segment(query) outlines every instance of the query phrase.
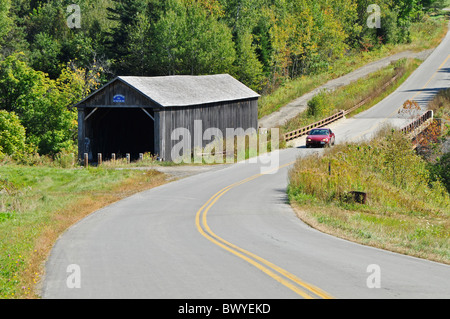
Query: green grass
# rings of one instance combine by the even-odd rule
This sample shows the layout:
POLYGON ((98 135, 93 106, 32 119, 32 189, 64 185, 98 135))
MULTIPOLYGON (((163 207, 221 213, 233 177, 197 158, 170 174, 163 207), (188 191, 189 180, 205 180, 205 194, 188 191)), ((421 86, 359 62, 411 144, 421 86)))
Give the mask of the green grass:
POLYGON ((276 111, 293 100, 307 93, 331 80, 349 73, 369 63, 394 54, 408 50, 417 52, 436 47, 440 42, 447 30, 447 20, 448 12, 431 17, 425 16, 421 21, 414 24, 411 28, 411 43, 394 45, 388 44, 368 52, 350 52, 342 58, 337 60, 328 69, 316 74, 312 74, 287 81, 282 85, 273 91, 260 97, 258 115, 261 118, 276 111))
POLYGON ((39 297, 34 289, 43 271, 41 267, 57 237, 68 227, 94 210, 144 189, 165 183, 164 175, 154 171, 118 170, 92 167, 87 169, 77 168, 68 169, 44 166, 32 167, 9 164, 0 166, 0 298, 32 298, 39 297))
POLYGON ((402 253, 450 264, 450 196, 441 182, 431 180, 426 161, 411 149, 411 144, 400 133, 387 130, 370 143, 339 145, 327 151, 322 158, 312 157, 299 159, 289 174, 289 182, 288 193, 291 203, 303 220, 314 227, 337 236, 365 244, 402 253), (348 193, 352 191, 360 191, 367 193, 367 202, 358 204, 348 193), (327 170, 331 163, 331 175, 327 170))

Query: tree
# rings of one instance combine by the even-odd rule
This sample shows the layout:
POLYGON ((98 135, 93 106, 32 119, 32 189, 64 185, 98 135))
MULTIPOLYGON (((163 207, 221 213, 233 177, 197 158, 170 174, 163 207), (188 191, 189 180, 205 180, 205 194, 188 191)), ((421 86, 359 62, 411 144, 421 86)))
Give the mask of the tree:
POLYGON ((335 59, 340 58, 348 48, 347 40, 352 32, 356 32, 358 28, 350 25, 356 20, 356 7, 348 0, 339 2, 333 1, 318 0, 313 2, 305 0, 276 0, 272 6, 269 13, 271 24, 269 31, 271 37, 272 55, 272 75, 274 79, 278 77, 285 78, 293 78, 299 75, 324 70, 335 59))
POLYGON ((448 193, 450 193, 450 152, 444 154, 435 161, 437 162, 433 164, 430 169, 432 178, 432 180, 440 180, 445 187, 448 193))
POLYGON ((148 15, 145 13, 139 13, 135 24, 133 24, 128 27, 129 39, 128 45, 129 47, 129 51, 122 64, 127 70, 129 74, 144 76, 151 75, 154 71, 156 67, 154 63, 154 50, 152 41, 154 37, 152 32, 153 26, 148 15))
POLYGON ((114 7, 107 7, 108 15, 108 19, 115 22, 115 26, 111 28, 111 31, 107 33, 111 40, 105 44, 108 50, 109 58, 114 60, 115 67, 118 73, 122 73, 127 71, 127 65, 126 58, 131 51, 128 44, 130 40, 130 26, 135 26, 139 24, 138 15, 140 13, 147 13, 146 9, 148 4, 146 0, 113 0, 114 4, 114 7))
POLYGON ((253 35, 248 32, 239 36, 237 40, 236 46, 237 56, 235 64, 236 66, 236 75, 238 79, 247 85, 251 88, 256 91, 260 91, 265 83, 265 77, 263 71, 263 65, 258 58, 256 51, 256 47, 253 42, 253 35))
POLYGON ((43 32, 36 35, 35 39, 32 45, 30 57, 31 65, 35 70, 39 70, 48 73, 50 77, 55 78, 59 75, 60 71, 60 66, 61 44, 57 41, 50 35, 44 32, 43 32))
POLYGON ((219 0, 222 8, 220 17, 227 25, 231 31, 236 50, 236 58, 234 64, 235 71, 234 75, 244 83, 256 91, 260 91, 267 80, 267 76, 270 71, 271 59, 271 47, 268 20, 268 8, 270 0, 219 0))
POLYGON ((253 36, 253 41, 255 45, 255 53, 257 54, 258 58, 262 65, 264 74, 267 79, 270 75, 271 65, 271 57, 273 53, 272 43, 270 37, 270 24, 267 15, 261 15, 257 23, 253 28, 252 34, 253 36))
POLYGON ((71 32, 67 25, 66 8, 68 7, 60 0, 48 2, 39 2, 39 5, 29 13, 24 22, 26 29, 27 39, 29 43, 33 44, 37 35, 43 33, 47 34, 57 41, 63 41, 70 36, 71 32))
POLYGON ((17 156, 23 155, 26 149, 26 145, 25 140, 26 137, 25 132, 25 128, 22 126, 18 117, 14 112, 8 112, 4 110, 0 110, 0 154, 3 153, 8 155, 17 156))
POLYGON ((99 73, 93 74, 83 69, 73 69, 66 67, 57 80, 52 80, 42 72, 34 70, 23 61, 23 54, 13 54, 0 63, 0 109, 15 113, 19 118, 27 133, 26 139, 27 144, 35 146, 40 154, 49 154, 53 155, 64 149, 69 149, 74 147, 77 124, 77 114, 71 107, 88 94, 96 85, 99 73))
POLYGON ((183 62, 185 71, 184 72, 192 74, 203 74, 228 73, 232 71, 232 65, 235 59, 235 50, 230 29, 223 23, 219 21, 199 4, 195 3, 191 5, 185 6, 186 14, 185 28, 182 37, 184 40, 182 44, 186 55, 183 62))
POLYGON ((48 84, 44 73, 35 71, 24 62, 26 56, 22 53, 18 53, 9 56, 4 60, 0 62, 0 108, 10 112, 14 112, 22 119, 32 106, 40 103, 45 95, 48 84))
POLYGON ((11 4, 10 0, 0 0, 0 46, 1 44, 3 39, 9 31, 11 27, 11 22, 12 22, 9 16, 9 12, 11 5, 11 4))
POLYGON ((225 24, 217 20, 215 16, 210 14, 203 6, 198 3, 181 0, 168 1, 166 11, 155 24, 155 35, 153 43, 155 50, 155 63, 160 66, 158 73, 166 75, 173 74, 190 74, 195 75, 204 74, 225 73, 232 72, 232 66, 235 59, 235 50, 231 32, 225 24))

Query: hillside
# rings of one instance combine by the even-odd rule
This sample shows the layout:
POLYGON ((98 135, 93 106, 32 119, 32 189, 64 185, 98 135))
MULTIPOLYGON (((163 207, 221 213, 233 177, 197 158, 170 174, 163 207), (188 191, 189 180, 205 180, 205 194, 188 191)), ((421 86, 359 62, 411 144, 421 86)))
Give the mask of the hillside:
MULTIPOLYGON (((15 115, 0 115, 16 130, 25 131, 15 143, 14 150, 3 148, 2 153, 22 161, 34 154, 54 156, 61 152, 74 152, 77 123, 73 105, 98 87, 117 75, 160 75, 229 73, 264 96, 269 96, 299 79, 313 79, 308 85, 298 84, 304 91, 329 79, 349 72, 355 63, 361 65, 368 62, 358 57, 363 54, 383 55, 394 46, 436 38, 435 30, 443 24, 436 19, 435 7, 446 3, 429 0, 385 0, 377 2, 379 6, 368 13, 368 1, 358 0, 333 1, 223 0, 108 0, 102 1, 86 0, 70 1, 66 0, 44 1, 0 0, 0 109, 15 115), (375 9, 379 10, 379 29, 374 24, 378 18, 375 9)), ((282 90, 283 101, 300 96, 301 92, 293 94, 282 90)), ((261 100, 263 106, 271 98, 261 100)), ((268 103, 278 105, 280 101, 276 100, 268 103)))

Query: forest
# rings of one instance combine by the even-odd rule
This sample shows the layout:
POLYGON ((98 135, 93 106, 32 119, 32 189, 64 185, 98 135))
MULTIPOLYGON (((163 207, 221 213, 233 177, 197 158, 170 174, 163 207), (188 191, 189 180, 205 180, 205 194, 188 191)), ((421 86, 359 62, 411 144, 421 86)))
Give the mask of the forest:
POLYGON ((375 50, 387 44, 406 43, 410 41, 410 24, 422 19, 426 12, 444 5, 444 0, 377 0, 380 22, 379 27, 369 27, 369 22, 374 13, 369 10, 373 0, 129 0, 0 0, 0 157, 7 155, 20 160, 30 154, 55 155, 63 151, 76 151, 77 114, 72 106, 106 82, 119 75, 153 76, 190 74, 195 75, 228 73, 261 94, 268 94, 287 80, 319 73, 327 69, 334 61, 354 52, 375 50))

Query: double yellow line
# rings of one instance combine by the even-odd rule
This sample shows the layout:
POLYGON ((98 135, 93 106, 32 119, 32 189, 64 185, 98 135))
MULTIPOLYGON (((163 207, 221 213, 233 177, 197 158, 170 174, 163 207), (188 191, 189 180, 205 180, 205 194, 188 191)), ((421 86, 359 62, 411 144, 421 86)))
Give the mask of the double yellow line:
MULTIPOLYGON (((222 189, 211 197, 197 212, 196 217, 196 226, 199 232, 206 238, 213 243, 247 262, 304 298, 310 299, 317 298, 331 299, 332 297, 318 288, 304 282, 303 281, 287 271, 264 259, 225 240, 214 233, 207 224, 207 214, 210 208, 225 194, 232 189, 238 186, 251 181, 266 174, 258 174, 228 186, 222 189)), ((276 168, 280 169, 294 163, 292 162, 276 168)))

